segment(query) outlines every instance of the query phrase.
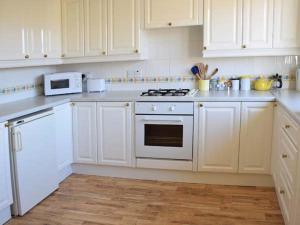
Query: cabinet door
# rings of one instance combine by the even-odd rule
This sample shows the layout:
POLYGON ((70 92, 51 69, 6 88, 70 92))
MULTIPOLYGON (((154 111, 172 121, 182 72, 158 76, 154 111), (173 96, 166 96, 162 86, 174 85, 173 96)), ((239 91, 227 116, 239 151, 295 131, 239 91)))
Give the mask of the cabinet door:
POLYGON ((7 208, 8 207, 13 203, 12 196, 11 175, 10 167, 9 150, 8 139, 9 141, 8 132, 8 128, 5 127, 4 123, 0 123, 0 194, 0 211, 7 208))
POLYGON ((182 26, 197 25, 199 21, 199 0, 145 0, 145 28, 156 28, 174 26, 182 26))
POLYGON ((204 50, 213 50, 236 49, 241 49, 242 45, 242 6, 243 0, 205 0, 204 3, 204 50))
POLYGON ((43 51, 43 57, 46 58, 59 58, 61 57, 62 49, 62 43, 61 36, 62 38, 61 27, 61 1, 59 0, 45 0, 44 17, 44 22, 42 30, 44 38, 43 48, 42 53, 43 51))
POLYGON ((62 27, 63 35, 62 33, 63 39, 63 57, 77 57, 84 56, 84 4, 83 0, 62 0, 62 27))
POLYGON ((241 140, 239 162, 239 172, 244 173, 254 173, 269 174, 270 172, 271 150, 272 146, 273 112, 273 102, 242 102, 241 135, 241 140))
POLYGON ((291 48, 300 47, 300 0, 275 0, 274 23, 274 48, 291 48))
POLYGON ((25 59, 25 55, 27 54, 26 49, 26 34, 24 16, 24 10, 23 6, 25 3, 24 1, 14 0, 1 0, 0 3, 0 60, 14 60, 25 59))
POLYGON ((139 53, 140 31, 140 20, 139 16, 140 8, 139 0, 108 0, 108 55, 129 54, 135 54, 139 53))
POLYGON ((61 105, 54 108, 55 116, 55 120, 56 124, 55 128, 56 132, 56 147, 57 153, 58 169, 61 170, 70 165, 73 161, 73 147, 72 126, 72 111, 70 103, 66 103, 66 104, 61 105))
POLYGON ((207 102, 205 103, 200 103, 199 107, 198 142, 198 171, 224 172, 237 172, 238 168, 239 139, 240 119, 240 103, 220 102, 207 102))
POLYGON ((99 163, 104 165, 127 166, 131 166, 132 164, 133 151, 132 148, 132 104, 123 102, 119 103, 115 102, 113 103, 98 103, 97 109, 98 117, 98 130, 99 128, 98 137, 98 159, 99 163))
POLYGON ((274 7, 273 0, 244 0, 243 13, 243 42, 244 48, 272 48, 273 42, 272 43, 273 37, 273 15, 274 7))
POLYGON ((92 102, 75 102, 73 108, 73 129, 74 151, 74 163, 82 163, 97 164, 97 135, 96 112, 96 103, 92 102))
POLYGON ((107 47, 107 0, 85 0, 84 4, 85 12, 85 56, 95 56, 106 55, 107 47))

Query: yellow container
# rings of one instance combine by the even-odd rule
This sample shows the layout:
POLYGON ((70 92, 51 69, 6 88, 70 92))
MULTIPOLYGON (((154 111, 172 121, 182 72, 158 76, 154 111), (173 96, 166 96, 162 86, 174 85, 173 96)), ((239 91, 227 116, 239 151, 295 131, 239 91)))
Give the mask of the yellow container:
POLYGON ((210 80, 199 80, 198 84, 199 86, 198 87, 200 91, 209 91, 209 88, 210 80))

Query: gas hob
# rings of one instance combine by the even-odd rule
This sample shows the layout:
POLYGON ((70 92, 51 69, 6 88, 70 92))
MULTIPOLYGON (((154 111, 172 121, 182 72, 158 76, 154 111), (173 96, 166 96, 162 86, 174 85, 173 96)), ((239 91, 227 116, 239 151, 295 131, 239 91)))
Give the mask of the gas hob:
POLYGON ((142 92, 141 96, 150 96, 148 97, 155 96, 186 96, 190 95, 190 89, 150 89, 146 92, 142 92))

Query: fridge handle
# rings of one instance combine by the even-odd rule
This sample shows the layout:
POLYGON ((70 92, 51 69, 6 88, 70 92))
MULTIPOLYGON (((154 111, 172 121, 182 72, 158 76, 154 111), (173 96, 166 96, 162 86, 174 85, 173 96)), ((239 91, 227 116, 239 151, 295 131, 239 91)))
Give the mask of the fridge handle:
POLYGON ((21 133, 18 129, 16 132, 15 130, 13 137, 14 135, 13 141, 14 151, 17 152, 21 151, 22 149, 22 138, 21 133))

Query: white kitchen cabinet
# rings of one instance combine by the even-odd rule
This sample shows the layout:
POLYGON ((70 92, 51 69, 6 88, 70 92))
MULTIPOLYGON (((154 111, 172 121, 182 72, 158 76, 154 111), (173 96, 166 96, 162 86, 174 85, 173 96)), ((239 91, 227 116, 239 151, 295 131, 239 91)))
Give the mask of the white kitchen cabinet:
POLYGON ((132 129, 132 103, 120 102, 105 102, 101 103, 97 103, 97 112, 98 134, 98 160, 99 164, 105 165, 122 166, 132 166, 133 158, 133 144, 132 138, 133 134, 132 129))
POLYGON ((84 36, 85 44, 85 56, 99 56, 107 54, 107 0, 85 0, 84 3, 85 13, 84 18, 85 16, 85 38, 84 36))
POLYGON ((203 22, 203 0, 145 0, 145 28, 154 28, 171 27, 183 26, 198 25, 203 22))
POLYGON ((239 138, 240 122, 240 103, 232 102, 207 102, 203 103, 198 103, 197 107, 199 116, 198 121, 198 133, 197 137, 198 141, 198 171, 221 172, 231 172, 236 173, 238 170, 239 138))
POLYGON ((62 39, 63 51, 62 56, 67 58, 74 57, 79 57, 84 56, 84 0, 62 0, 62 32, 63 30, 62 39))
POLYGON ((272 48, 273 42, 272 43, 273 37, 273 22, 274 0, 244 0, 243 3, 243 44, 243 48, 251 49, 268 48, 272 48))
POLYGON ((28 61, 30 59, 59 58, 61 50, 61 34, 60 30, 61 18, 60 0, 55 0, 51 1, 47 0, 27 0, 27 2, 15 0, 4 0, 0 2, 0 60, 19 60, 23 59, 28 61))
POLYGON ((108 54, 111 55, 134 54, 138 54, 140 50, 140 0, 108 0, 108 54))
POLYGON ((243 0, 204 0, 204 50, 211 50, 242 49, 242 18, 243 4, 243 0))
POLYGON ((300 0, 274 0, 275 4, 274 17, 274 48, 300 48, 300 0))
MULTIPOLYGON (((9 147, 8 142, 9 144, 8 130, 9 129, 5 127, 5 123, 0 123, 0 194, 0 215, 2 215, 2 212, 8 209, 13 202, 12 196, 11 175, 10 164, 9 147)), ((9 215, 5 218, 0 217, 0 222, 1 224, 5 222, 4 219, 6 220, 11 215, 9 215)))
POLYGON ((72 109, 70 103, 65 104, 54 107, 55 118, 56 144, 57 157, 58 169, 60 173, 69 167, 73 161, 73 145, 72 124, 72 109))
POLYGON ((239 160, 239 172, 241 173, 270 174, 271 153, 272 145, 273 114, 273 102, 243 102, 242 105, 241 128, 241 138, 239 160))
POLYGON ((73 126, 74 162, 76 163, 80 163, 97 164, 97 130, 96 107, 97 107, 95 102, 74 102, 73 105, 73 126))

